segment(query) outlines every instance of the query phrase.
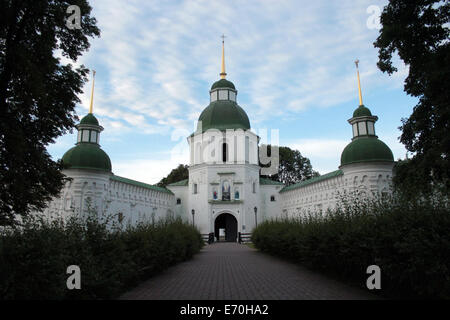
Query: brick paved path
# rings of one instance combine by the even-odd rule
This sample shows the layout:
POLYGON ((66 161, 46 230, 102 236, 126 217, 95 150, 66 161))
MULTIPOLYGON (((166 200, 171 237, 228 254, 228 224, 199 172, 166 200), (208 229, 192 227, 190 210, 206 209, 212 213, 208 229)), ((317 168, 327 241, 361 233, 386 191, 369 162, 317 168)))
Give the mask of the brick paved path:
POLYGON ((120 299, 158 299, 171 300, 175 299, 192 300, 206 300, 219 299, 228 300, 237 299, 241 300, 256 299, 278 300, 291 299, 374 299, 373 295, 368 292, 351 287, 335 281, 296 265, 262 253, 245 245, 234 243, 217 243, 207 246, 191 260, 181 263, 146 281, 136 288, 123 295, 120 299))

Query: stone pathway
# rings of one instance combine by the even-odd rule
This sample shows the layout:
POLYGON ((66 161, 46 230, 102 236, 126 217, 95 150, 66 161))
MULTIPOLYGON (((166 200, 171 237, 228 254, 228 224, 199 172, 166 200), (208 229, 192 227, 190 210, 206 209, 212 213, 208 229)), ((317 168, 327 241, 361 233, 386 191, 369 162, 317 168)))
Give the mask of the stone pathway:
POLYGON ((367 291, 351 287, 308 270, 302 267, 279 259, 260 252, 245 245, 234 243, 215 243, 207 246, 191 260, 181 263, 144 282, 136 288, 123 295, 120 299, 149 299, 178 300, 248 300, 331 299, 374 299, 378 298, 367 291))

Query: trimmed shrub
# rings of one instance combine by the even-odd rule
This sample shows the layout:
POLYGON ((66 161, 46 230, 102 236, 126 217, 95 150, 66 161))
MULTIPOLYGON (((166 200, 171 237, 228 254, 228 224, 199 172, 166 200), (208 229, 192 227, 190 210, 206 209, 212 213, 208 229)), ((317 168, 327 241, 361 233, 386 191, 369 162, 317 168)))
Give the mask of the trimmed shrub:
POLYGON ((26 220, 21 228, 3 233, 0 238, 0 299, 110 299, 116 297, 142 280, 154 275, 172 265, 190 258, 202 248, 203 242, 198 230, 178 219, 168 219, 155 224, 142 224, 123 230, 92 218, 85 220, 70 218, 66 224, 59 221, 26 220), (67 277, 66 270, 69 265, 78 265, 81 271, 81 290, 68 290, 66 285, 67 277))
POLYGON ((366 202, 355 200, 344 200, 337 208, 322 215, 310 215, 302 218, 274 220, 263 222, 253 231, 252 240, 257 248, 270 254, 289 259, 316 270, 327 272, 359 284, 365 288, 367 277, 366 270, 369 265, 378 265, 381 269, 382 288, 381 293, 389 297, 418 298, 450 298, 450 212, 447 200, 421 200, 409 201, 402 199, 375 200, 366 202))

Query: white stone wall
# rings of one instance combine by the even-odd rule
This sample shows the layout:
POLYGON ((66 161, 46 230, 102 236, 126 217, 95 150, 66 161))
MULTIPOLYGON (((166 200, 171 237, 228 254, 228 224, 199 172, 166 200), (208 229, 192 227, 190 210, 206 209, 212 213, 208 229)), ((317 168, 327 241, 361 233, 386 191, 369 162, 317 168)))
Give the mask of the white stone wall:
POLYGON ((295 217, 319 210, 327 211, 325 210, 334 208, 337 200, 339 191, 344 190, 344 175, 341 176, 333 177, 326 180, 314 183, 295 189, 283 192, 280 195, 282 199, 282 217, 295 217))
POLYGON ((282 212, 282 198, 280 193, 279 193, 284 186, 282 185, 260 185, 260 200, 261 222, 270 219, 275 218, 280 216, 282 212), (274 197, 274 201, 271 200, 272 195, 274 197))
POLYGON ((62 190, 60 196, 52 200, 44 211, 44 216, 53 219, 59 217, 66 219, 69 215, 85 215, 89 213, 97 213, 103 216, 114 216, 113 219, 118 222, 120 217, 124 226, 128 224, 134 225, 139 222, 155 222, 169 215, 175 215, 175 198, 172 194, 135 185, 114 180, 111 174, 103 173, 91 170, 84 170, 70 169, 62 172, 67 176, 71 178, 66 184, 62 190))
POLYGON ((394 163, 381 163, 361 163, 342 166, 343 175, 334 177, 281 193, 282 203, 282 215, 286 217, 294 217, 320 211, 324 212, 328 209, 333 209, 343 194, 349 194, 357 192, 361 196, 371 197, 375 195, 387 194, 391 193, 392 171, 394 163))
POLYGON ((362 194, 366 194, 368 195, 375 194, 390 193, 391 189, 393 170, 394 163, 384 162, 377 163, 360 163, 343 166, 340 168, 344 172, 345 184, 347 187, 347 191, 358 191, 362 194))
POLYGON ((176 202, 174 195, 156 190, 117 181, 111 179, 109 187, 109 195, 107 198, 108 206, 107 213, 116 215, 122 213, 124 218, 123 223, 129 224, 133 225, 140 222, 152 222, 152 223, 169 216, 175 217, 174 207, 176 202))

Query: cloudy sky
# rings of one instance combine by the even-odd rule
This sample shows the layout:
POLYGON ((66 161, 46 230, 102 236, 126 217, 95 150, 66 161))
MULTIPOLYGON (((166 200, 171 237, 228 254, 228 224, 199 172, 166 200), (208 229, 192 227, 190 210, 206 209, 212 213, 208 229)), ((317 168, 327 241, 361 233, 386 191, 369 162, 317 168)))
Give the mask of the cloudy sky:
MULTIPOLYGON (((101 135, 101 147, 109 154, 115 174, 149 183, 156 183, 180 163, 188 164, 187 136, 192 133, 199 115, 209 102, 209 90, 213 82, 219 79, 221 52, 221 35, 226 34, 225 47, 227 79, 234 83, 238 91, 238 102, 248 114, 252 129, 257 132, 279 130, 279 144, 297 149, 312 162, 313 168, 322 174, 338 169, 341 151, 350 141, 353 132, 347 121, 358 104, 357 82, 354 60, 359 59, 364 104, 380 119, 376 124, 377 135, 393 149, 395 159, 404 158, 406 150, 398 141, 401 118, 411 114, 415 101, 403 92, 403 84, 408 69, 398 61, 399 72, 390 77, 376 68, 377 50, 372 46, 380 31, 376 27, 376 7, 382 8, 387 1, 366 0, 314 1, 288 0, 202 1, 90 0, 102 36, 93 40, 90 50, 77 62, 97 71, 94 104, 94 113, 105 129, 101 135)), ((59 158, 77 141, 74 133, 61 137, 47 149, 55 159, 59 158)), ((80 118, 88 112, 91 81, 86 86, 77 110, 80 118)))

